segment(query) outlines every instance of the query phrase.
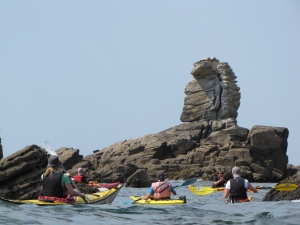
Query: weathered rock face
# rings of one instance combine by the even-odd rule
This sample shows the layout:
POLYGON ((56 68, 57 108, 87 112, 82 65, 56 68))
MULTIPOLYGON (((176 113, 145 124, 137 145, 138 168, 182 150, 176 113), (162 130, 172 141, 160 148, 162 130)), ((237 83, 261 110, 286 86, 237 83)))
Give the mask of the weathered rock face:
POLYGON ((15 199, 20 198, 25 199, 36 198, 40 194, 42 190, 41 175, 44 172, 47 165, 47 156, 46 152, 39 147, 35 145, 30 145, 21 150, 0 161, 0 194, 2 197, 15 199))
MULTIPOLYGON (((235 76, 227 63, 221 63, 215 58, 208 58, 195 63, 192 73, 195 79, 187 85, 185 90, 186 96, 181 117, 182 124, 173 127, 155 134, 151 134, 135 139, 123 140, 83 158, 79 153, 78 149, 61 148, 56 151, 67 170, 70 170, 71 174, 75 175, 79 167, 86 168, 88 180, 95 180, 99 182, 126 182, 126 186, 140 187, 149 186, 157 171, 165 171, 166 179, 187 179, 193 177, 198 177, 207 180, 212 180, 216 170, 224 170, 225 180, 231 178, 231 169, 235 166, 241 167, 243 177, 253 182, 277 182, 298 171, 287 169, 288 158, 287 149, 288 129, 283 127, 261 126, 253 126, 251 130, 238 126, 236 120, 238 108, 240 104, 240 96, 239 89, 236 85, 235 76)), ((0 161, 0 195, 12 198, 29 198, 37 195, 41 190, 40 175, 45 171, 48 157, 43 149, 33 144, 0 161)))
POLYGON ((194 64, 194 67, 191 73, 194 77, 196 79, 188 84, 185 89, 186 98, 185 98, 183 111, 180 118, 182 122, 189 122, 203 120, 218 120, 231 119, 235 121, 237 117, 237 111, 240 105, 240 97, 239 88, 236 84, 236 76, 228 64, 223 62, 220 63, 216 58, 208 58, 199 61, 194 64))
POLYGON ((263 201, 272 201, 289 200, 293 200, 300 199, 300 166, 295 167, 289 164, 288 169, 293 175, 292 175, 285 179, 280 182, 281 183, 294 183, 298 185, 298 186, 295 190, 291 191, 278 191, 274 189, 270 190, 265 196, 263 199, 263 201))
POLYGON ((231 167, 236 166, 241 167, 244 177, 251 181, 260 182, 276 182, 284 178, 286 173, 286 167, 288 160, 286 152, 288 130, 285 128, 258 126, 253 127, 250 133, 247 128, 242 128, 237 126, 217 131, 212 131, 212 123, 202 121, 182 124, 154 135, 148 135, 138 139, 122 141, 93 154, 94 159, 93 166, 100 175, 97 179, 103 179, 107 181, 111 179, 116 180, 126 179, 136 171, 141 169, 146 170, 150 178, 154 178, 156 171, 163 170, 169 179, 185 179, 196 176, 204 179, 211 180, 214 176, 215 171, 221 169, 225 171, 225 179, 231 177, 231 167), (264 144, 257 140, 257 135, 261 135, 265 139, 264 144), (275 145, 272 140, 278 139, 278 143, 275 145))
MULTIPOLYGON (((42 185, 41 176, 45 171, 47 167, 49 155, 47 153, 44 149, 36 145, 32 145, 26 147, 10 156, 1 160, 0 163, 0 196, 13 199, 36 199, 42 192, 42 185)), ((82 160, 83 156, 79 154, 79 150, 71 148, 61 148, 55 151, 59 156, 65 168, 72 170, 75 175, 77 171, 71 169, 75 165, 80 167, 89 168, 90 166, 89 161, 82 160)), ((82 185, 78 184, 84 193, 91 193, 96 191, 90 188, 86 185, 82 185)))

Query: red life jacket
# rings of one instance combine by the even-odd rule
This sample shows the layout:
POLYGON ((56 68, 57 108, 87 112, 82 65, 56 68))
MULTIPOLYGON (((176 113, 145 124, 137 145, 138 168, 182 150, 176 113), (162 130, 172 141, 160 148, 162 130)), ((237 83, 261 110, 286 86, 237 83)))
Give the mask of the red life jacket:
POLYGON ((75 175, 74 178, 75 181, 82 183, 83 181, 83 176, 75 175))
POLYGON ((158 199, 169 198, 171 194, 171 186, 169 182, 163 181, 165 182, 158 182, 152 183, 152 188, 154 192, 153 197, 155 198, 153 199, 158 199))

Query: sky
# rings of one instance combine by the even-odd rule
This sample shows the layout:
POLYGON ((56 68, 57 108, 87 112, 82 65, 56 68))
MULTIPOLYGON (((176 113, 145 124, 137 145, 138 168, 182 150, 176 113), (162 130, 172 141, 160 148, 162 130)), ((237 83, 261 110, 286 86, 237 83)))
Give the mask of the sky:
POLYGON ((286 127, 289 131, 287 156, 290 164, 300 165, 300 151, 298 141, 300 130, 300 87, 299 63, 300 59, 300 0, 266 0, 262 1, 244 0, 213 1, 189 0, 164 0, 140 1, 136 0, 86 1, 36 1, 19 1, 13 0, 0 2, 0 130, 4 158, 33 143, 44 148, 43 141, 48 140, 54 149, 62 147, 72 147, 80 150, 80 154, 85 156, 123 140, 138 138, 148 134, 154 134, 182 123, 180 119, 185 99, 184 89, 193 78, 190 73, 195 62, 208 57, 215 57, 222 62, 227 62, 237 77, 237 84, 240 88, 241 102, 237 117, 238 125, 250 129, 256 125, 286 127))

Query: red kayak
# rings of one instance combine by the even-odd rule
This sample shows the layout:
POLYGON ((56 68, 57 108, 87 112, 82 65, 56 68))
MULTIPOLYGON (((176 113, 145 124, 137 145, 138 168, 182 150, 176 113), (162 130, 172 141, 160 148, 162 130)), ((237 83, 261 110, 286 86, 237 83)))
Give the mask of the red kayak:
POLYGON ((88 185, 90 186, 94 186, 99 188, 103 188, 110 189, 117 187, 120 183, 121 182, 106 183, 99 183, 96 181, 90 181, 88 185))

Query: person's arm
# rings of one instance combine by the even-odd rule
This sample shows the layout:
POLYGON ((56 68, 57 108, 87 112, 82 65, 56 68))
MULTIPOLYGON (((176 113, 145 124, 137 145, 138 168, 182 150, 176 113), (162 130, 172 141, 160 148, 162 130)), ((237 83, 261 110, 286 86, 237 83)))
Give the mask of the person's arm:
POLYGON ((72 185, 70 184, 66 184, 65 186, 68 191, 70 195, 77 196, 81 196, 79 197, 85 198, 85 194, 81 193, 78 192, 74 190, 72 185))
POLYGON ((224 189, 224 198, 228 198, 230 193, 230 184, 229 180, 226 184, 225 188, 224 189))
POLYGON ((151 196, 151 194, 150 193, 146 194, 148 195, 142 196, 142 199, 146 200, 150 198, 151 196))
POLYGON ((176 195, 177 194, 174 188, 171 186, 171 191, 173 195, 176 195))
POLYGON ((216 186, 220 184, 222 182, 223 182, 224 179, 221 177, 221 178, 217 180, 218 179, 214 179, 217 181, 214 181, 213 185, 216 186))
POLYGON ((82 193, 80 193, 74 190, 70 180, 68 176, 65 174, 62 175, 61 183, 62 187, 65 187, 70 195, 77 196, 79 196, 85 198, 85 195, 82 193))
POLYGON ((228 198, 229 196, 230 189, 224 188, 224 198, 228 198))
POLYGON ((152 187, 153 186, 151 186, 147 195, 140 197, 145 200, 146 200, 150 198, 154 193, 154 191, 152 187))
POLYGON ((71 177, 71 175, 69 171, 67 171, 66 174, 70 179, 71 177))
POLYGON ((252 185, 249 181, 248 183, 248 188, 255 193, 257 193, 257 189, 254 187, 252 185))

